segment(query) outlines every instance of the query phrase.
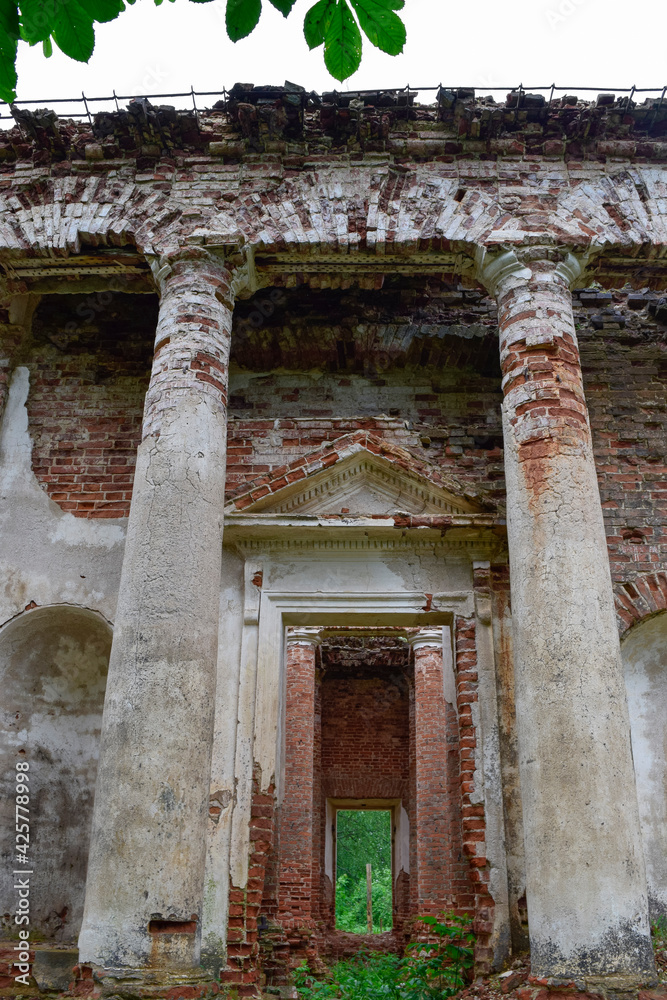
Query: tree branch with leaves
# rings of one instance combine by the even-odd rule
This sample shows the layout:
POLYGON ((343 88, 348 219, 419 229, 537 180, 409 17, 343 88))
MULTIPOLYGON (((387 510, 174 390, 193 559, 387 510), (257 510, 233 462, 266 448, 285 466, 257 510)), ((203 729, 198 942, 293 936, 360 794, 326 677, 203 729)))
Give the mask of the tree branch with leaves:
MULTIPOLYGON (((123 0, 0 0, 0 99, 8 103, 16 100, 17 75, 16 61, 19 42, 32 46, 42 44, 45 57, 52 55, 53 43, 70 58, 87 64, 94 50, 96 24, 112 21, 127 8, 123 0)), ((362 32, 371 44, 391 56, 402 53, 406 40, 406 27, 396 12, 404 7, 404 0, 319 0, 306 12, 303 29, 310 50, 323 46, 324 62, 331 76, 342 83, 359 68, 362 56, 362 32)), ((262 0, 226 0, 226 28, 229 39, 236 42, 250 35, 257 26, 261 15, 262 0)), ((268 0, 286 18, 297 0, 268 0)), ((191 0, 203 4, 212 0, 191 0)), ((158 7, 163 0, 153 0, 158 7)))

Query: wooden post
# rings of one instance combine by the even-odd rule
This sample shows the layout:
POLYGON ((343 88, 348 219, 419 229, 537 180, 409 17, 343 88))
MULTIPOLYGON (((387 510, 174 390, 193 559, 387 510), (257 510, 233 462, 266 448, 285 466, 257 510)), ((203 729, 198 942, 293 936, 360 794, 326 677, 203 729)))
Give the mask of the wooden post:
POLYGON ((372 867, 369 862, 366 866, 367 898, 367 932, 373 934, 372 903, 372 867))

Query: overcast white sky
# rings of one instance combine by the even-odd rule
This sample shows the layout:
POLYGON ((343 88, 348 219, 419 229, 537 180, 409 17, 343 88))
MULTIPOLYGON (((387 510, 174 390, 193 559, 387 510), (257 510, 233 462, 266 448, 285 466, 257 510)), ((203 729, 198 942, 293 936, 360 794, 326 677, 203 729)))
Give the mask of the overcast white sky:
MULTIPOLYGON (((342 89, 434 85, 474 86, 481 92, 522 82, 527 87, 552 84, 570 87, 663 87, 667 82, 667 0, 476 0, 466 3, 455 0, 406 0, 404 15, 409 35, 404 55, 389 58, 366 43, 361 67, 342 89)), ((55 50, 51 60, 44 59, 40 47, 20 46, 18 99, 38 99, 48 106, 53 98, 81 95, 102 96, 110 93, 139 95, 189 90, 191 83, 197 92, 219 90, 237 81, 278 84, 287 79, 314 90, 332 89, 334 82, 324 68, 321 49, 309 53, 302 34, 303 15, 315 0, 299 0, 286 20, 265 0, 260 24, 249 38, 234 44, 227 39, 224 26, 224 0, 202 4, 181 0, 156 8, 151 0, 139 0, 114 22, 96 27, 97 46, 88 66, 74 62, 55 50)), ((184 107, 185 100, 162 101, 184 107)), ((214 102, 213 98, 199 102, 203 107, 214 102)))

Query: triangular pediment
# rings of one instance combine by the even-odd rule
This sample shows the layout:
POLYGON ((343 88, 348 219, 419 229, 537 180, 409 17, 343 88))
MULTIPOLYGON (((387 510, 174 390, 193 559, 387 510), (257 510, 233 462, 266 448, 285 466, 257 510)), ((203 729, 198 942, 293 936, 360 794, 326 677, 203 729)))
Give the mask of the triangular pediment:
POLYGON ((403 449, 388 446, 367 434, 364 440, 349 440, 354 436, 349 435, 304 458, 299 466, 283 468, 231 502, 227 509, 231 512, 324 516, 339 515, 378 517, 402 513, 427 516, 470 515, 480 512, 484 507, 451 487, 451 483, 443 484, 441 471, 436 467, 428 467, 403 449))

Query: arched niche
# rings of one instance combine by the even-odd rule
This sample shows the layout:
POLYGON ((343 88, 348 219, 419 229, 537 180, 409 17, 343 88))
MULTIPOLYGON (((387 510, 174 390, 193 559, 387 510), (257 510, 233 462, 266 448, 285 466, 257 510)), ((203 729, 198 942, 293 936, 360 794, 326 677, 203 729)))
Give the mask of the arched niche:
POLYGON ((81 607, 59 605, 33 609, 8 622, 0 631, 0 796, 3 834, 0 879, 0 913, 3 923, 13 930, 16 901, 12 871, 23 867, 15 863, 14 826, 16 761, 29 762, 30 808, 30 914, 32 935, 63 943, 76 943, 82 917, 90 830, 107 668, 111 643, 111 627, 101 615, 81 607))
POLYGON ((667 913, 667 612, 662 612, 635 625, 621 642, 630 716, 633 752, 646 866, 651 918, 667 913))

